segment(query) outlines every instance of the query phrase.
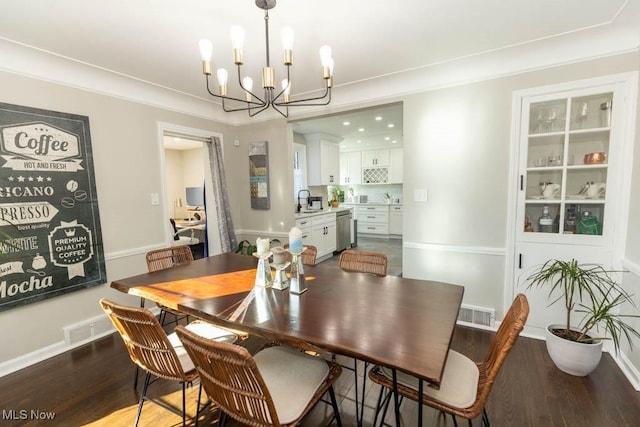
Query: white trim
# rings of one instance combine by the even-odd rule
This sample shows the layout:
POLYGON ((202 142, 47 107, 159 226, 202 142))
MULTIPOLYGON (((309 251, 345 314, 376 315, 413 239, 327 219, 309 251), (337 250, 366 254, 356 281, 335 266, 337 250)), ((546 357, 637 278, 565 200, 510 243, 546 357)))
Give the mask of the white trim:
POLYGON ((640 265, 626 258, 622 258, 621 263, 622 263, 622 267, 628 270, 634 274, 640 277, 640 265))
POLYGON ((625 353, 621 352, 617 357, 614 353, 610 353, 612 357, 625 376, 629 381, 636 391, 640 391, 640 372, 633 364, 626 355, 625 353))
POLYGON ((458 253, 474 254, 494 256, 506 256, 506 248, 488 247, 464 246, 438 244, 404 241, 403 244, 403 248, 418 249, 434 251, 458 253))

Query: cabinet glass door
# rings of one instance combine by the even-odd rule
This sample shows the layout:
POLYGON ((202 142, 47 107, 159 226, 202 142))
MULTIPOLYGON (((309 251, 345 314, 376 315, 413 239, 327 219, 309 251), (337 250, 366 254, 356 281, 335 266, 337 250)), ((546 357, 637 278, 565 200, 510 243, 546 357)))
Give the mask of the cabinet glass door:
POLYGON ((586 96, 568 97, 529 103, 523 114, 523 120, 527 120, 525 172, 520 185, 524 193, 524 233, 603 235, 605 220, 606 192, 613 99, 613 92, 606 92, 586 96))

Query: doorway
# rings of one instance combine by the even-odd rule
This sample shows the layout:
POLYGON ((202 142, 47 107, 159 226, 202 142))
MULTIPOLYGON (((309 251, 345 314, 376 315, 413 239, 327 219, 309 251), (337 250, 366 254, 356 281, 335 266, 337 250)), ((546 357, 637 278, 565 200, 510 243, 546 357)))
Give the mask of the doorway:
POLYGON ((220 253, 216 215, 207 216, 207 212, 215 212, 214 200, 211 191, 211 174, 206 143, 213 137, 222 137, 213 132, 160 123, 159 130, 162 182, 162 199, 164 203, 164 215, 167 226, 166 245, 185 244, 190 246, 195 258, 200 258, 207 254, 220 253), (205 241, 208 245, 205 252, 205 241))

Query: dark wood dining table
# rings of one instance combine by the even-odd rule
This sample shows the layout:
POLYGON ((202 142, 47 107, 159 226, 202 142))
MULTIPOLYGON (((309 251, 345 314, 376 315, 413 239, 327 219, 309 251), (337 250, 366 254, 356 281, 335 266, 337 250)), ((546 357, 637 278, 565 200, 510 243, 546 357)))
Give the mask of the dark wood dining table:
POLYGON ((254 257, 232 253, 226 253, 191 262, 168 269, 113 281, 110 285, 119 291, 146 298, 205 320, 290 345, 344 355, 405 372, 425 381, 429 386, 439 388, 464 291, 463 286, 392 276, 380 277, 362 273, 345 272, 335 265, 325 264, 304 267, 308 290, 300 295, 270 288, 254 287, 257 263, 254 257))

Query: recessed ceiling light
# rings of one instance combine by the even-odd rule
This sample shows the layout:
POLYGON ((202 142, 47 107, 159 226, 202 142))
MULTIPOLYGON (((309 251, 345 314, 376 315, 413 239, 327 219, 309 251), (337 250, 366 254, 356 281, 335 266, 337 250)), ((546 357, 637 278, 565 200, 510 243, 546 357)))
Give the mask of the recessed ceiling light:
POLYGON ((377 121, 381 121, 382 119, 382 117, 380 116, 376 116, 375 119, 377 121))
POLYGON ((395 125, 392 123, 390 123, 386 126, 389 128, 393 128, 395 125))
POLYGON ((397 143, 397 140, 393 140, 392 143, 395 144, 397 143))
POLYGON ((357 140, 357 143, 360 144, 363 142, 361 140, 357 140))
POLYGON ((181 139, 177 137, 172 138, 175 139, 173 140, 177 142, 181 141, 181 139))
POLYGON ((385 137, 384 139, 385 141, 389 141, 390 139, 390 137, 385 137))
POLYGON ((345 126, 349 126, 350 124, 350 122, 348 121, 344 121, 342 124, 345 126))
POLYGON ((359 132, 363 132, 366 130, 363 128, 359 128, 358 130, 359 132))

